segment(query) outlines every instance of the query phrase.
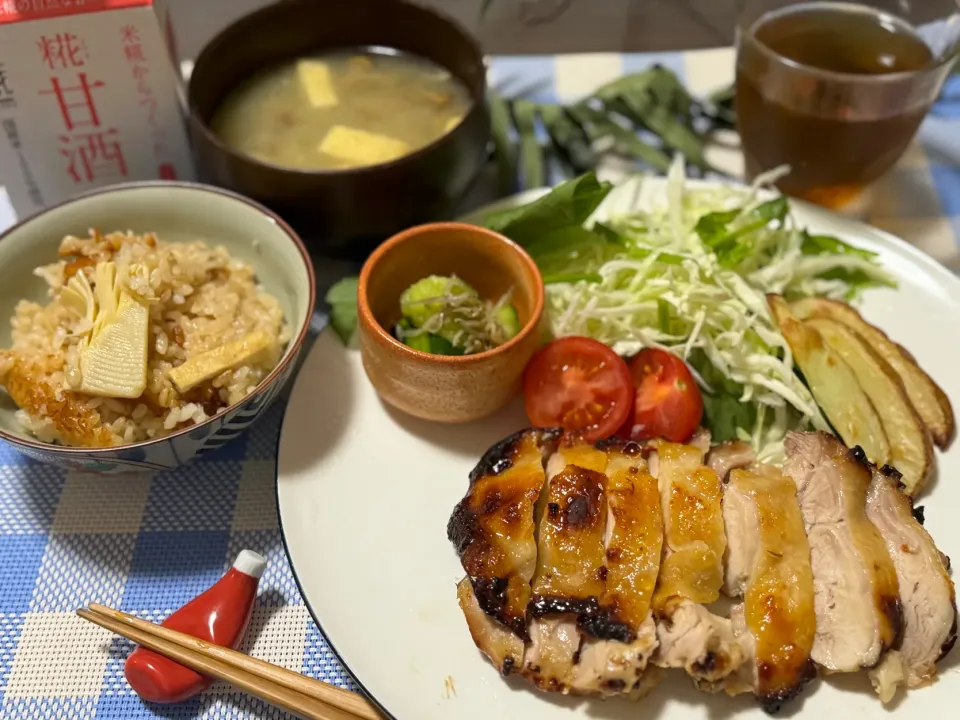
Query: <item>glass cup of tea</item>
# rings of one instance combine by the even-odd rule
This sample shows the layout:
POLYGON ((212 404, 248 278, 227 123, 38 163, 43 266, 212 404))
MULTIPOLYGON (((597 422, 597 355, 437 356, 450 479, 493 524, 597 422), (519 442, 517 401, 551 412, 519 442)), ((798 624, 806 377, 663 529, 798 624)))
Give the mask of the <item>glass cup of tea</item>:
POLYGON ((787 0, 742 0, 737 36, 736 87, 736 113, 748 178, 787 164, 792 170, 776 182, 780 191, 832 208, 842 207, 857 197, 864 186, 885 173, 903 154, 954 66, 960 47, 960 7, 957 0, 862 0, 850 2, 787 0))

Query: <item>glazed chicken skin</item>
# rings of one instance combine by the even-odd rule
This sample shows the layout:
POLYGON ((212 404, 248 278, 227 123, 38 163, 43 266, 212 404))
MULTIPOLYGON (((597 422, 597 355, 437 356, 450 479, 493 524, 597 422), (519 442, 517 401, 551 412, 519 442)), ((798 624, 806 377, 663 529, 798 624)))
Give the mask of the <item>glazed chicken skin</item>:
POLYGON ((648 471, 639 446, 634 443, 615 441, 601 445, 607 456, 607 514, 604 541, 605 585, 600 598, 598 614, 581 618, 581 624, 589 634, 581 645, 574 688, 583 693, 595 689, 603 694, 636 693, 648 688, 655 676, 643 674, 657 646, 656 626, 651 613, 651 601, 659 572, 663 533, 656 480, 648 471))
POLYGON ((696 603, 706 604, 718 600, 723 582, 722 559, 726 545, 721 506, 722 488, 717 473, 702 464, 703 455, 696 447, 667 442, 653 443, 656 456, 650 460, 659 483, 666 545, 659 579, 653 602, 658 613, 676 600, 686 599, 696 603))
POLYGON ((456 590, 473 642, 504 675, 519 674, 542 690, 567 694, 639 697, 651 689, 665 670, 682 670, 702 691, 752 694, 769 714, 798 694, 819 668, 828 673, 867 669, 885 702, 901 684, 912 688, 935 678, 935 664, 956 641, 956 615, 949 565, 913 513, 912 502, 898 490, 896 471, 870 466, 859 449, 849 450, 827 433, 791 433, 786 441, 787 459, 782 469, 756 464, 754 454, 735 444, 717 446, 706 458, 705 445, 609 440, 591 445, 558 430, 525 430, 491 447, 471 474, 468 495, 456 506, 447 530, 467 574, 456 590), (725 618, 713 604, 723 592, 737 603, 725 618))
POLYGON ((537 562, 534 510, 544 483, 544 461, 556 446, 559 436, 558 431, 531 429, 514 434, 490 448, 469 476, 470 488, 467 495, 456 507, 448 525, 448 537, 458 552, 481 610, 501 622, 523 640, 527 637, 526 613, 531 593, 530 585, 537 562))
POLYGON ((607 443, 605 448, 608 455, 607 474, 607 503, 608 513, 605 540, 606 582, 600 605, 612 617, 623 623, 634 633, 650 618, 651 602, 659 573, 663 539, 663 521, 658 509, 659 499, 657 481, 650 473, 637 445, 630 443, 607 443))
POLYGON ((866 515, 880 532, 893 563, 899 582, 901 607, 903 612, 903 632, 897 651, 888 654, 889 661, 871 676, 878 693, 885 702, 891 700, 899 684, 914 688, 931 682, 936 676, 936 663, 953 647, 957 637, 957 616, 954 585, 949 574, 949 560, 938 550, 929 534, 915 515, 912 500, 902 491, 900 475, 894 468, 870 466, 871 478, 866 501, 866 515))
POLYGON ((713 614, 704 605, 717 601, 723 582, 723 558, 726 542, 722 511, 722 484, 713 470, 703 465, 703 450, 692 446, 661 441, 650 444, 655 453, 649 458, 658 480, 664 524, 664 547, 662 565, 653 603, 656 617, 659 647, 655 660, 657 665, 667 668, 683 668, 703 689, 714 689, 728 676, 735 672, 743 662, 741 647, 735 637, 729 620, 713 614))
POLYGON ((662 528, 656 480, 649 475, 640 445, 628 442, 608 442, 596 447, 549 432, 539 435, 518 433, 490 450, 472 474, 471 489, 455 510, 447 532, 469 574, 458 586, 458 597, 474 641, 503 674, 519 673, 544 690, 581 694, 635 695, 650 686, 645 671, 658 643, 650 605, 660 565, 662 528), (500 519, 503 497, 521 496, 522 522, 507 523, 515 531, 508 536, 500 519), (476 588, 486 588, 492 581, 503 589, 504 598, 483 604, 476 588), (528 598, 523 614, 503 612, 521 597, 528 598), (518 615, 526 623, 522 632, 512 632, 511 624, 518 615), (514 491, 510 495, 494 490, 494 478, 514 491), (509 554, 502 551, 508 538, 518 549, 509 554), (512 586, 508 578, 528 578, 525 591, 517 580, 512 586), (490 540, 485 533, 493 528, 501 534, 490 540), (549 457, 537 455, 537 448, 550 450, 549 457), (480 517, 487 511, 493 518, 480 517))
POLYGON ((784 703, 799 693, 805 683, 816 675, 811 653, 817 628, 814 607, 814 589, 809 547, 794 483, 772 467, 761 474, 735 468, 730 474, 724 497, 724 516, 727 533, 727 546, 725 591, 732 597, 743 597, 743 603, 731 612, 749 658, 739 674, 745 685, 727 687, 728 692, 752 691, 767 712, 777 712, 784 703))
POLYGON ((900 635, 902 620, 898 578, 881 534, 866 516, 866 496, 872 475, 859 454, 849 450, 830 434, 820 433, 790 433, 784 441, 788 457, 782 469, 795 483, 811 552, 817 626, 812 652, 812 659, 827 672, 849 672, 876 666, 900 635))
POLYGON ((524 660, 524 673, 541 689, 557 691, 571 690, 574 678, 574 667, 581 642, 580 624, 596 611, 605 586, 604 551, 603 544, 606 520, 606 453, 566 437, 547 462, 547 481, 538 501, 537 564, 532 584, 530 635, 531 642, 524 660))
POLYGON ((538 560, 530 606, 530 642, 524 659, 523 674, 542 689, 579 693, 633 694, 640 690, 644 672, 656 645, 656 631, 648 609, 659 568, 662 533, 657 510, 655 481, 648 475, 639 445, 631 443, 608 443, 594 448, 573 438, 563 440, 547 464, 547 484, 539 500, 538 560))

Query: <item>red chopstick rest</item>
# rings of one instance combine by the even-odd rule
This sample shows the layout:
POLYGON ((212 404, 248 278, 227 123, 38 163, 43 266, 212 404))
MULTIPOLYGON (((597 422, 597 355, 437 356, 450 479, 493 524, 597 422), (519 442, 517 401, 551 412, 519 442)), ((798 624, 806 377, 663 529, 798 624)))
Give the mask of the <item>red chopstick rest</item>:
MULTIPOLYGON (((237 557, 233 565, 219 581, 203 593, 170 615, 161 625, 218 645, 237 649, 243 638, 250 620, 260 578, 266 566, 266 559, 251 550, 243 550, 237 557)), ((160 703, 174 703, 188 699, 210 686, 214 681, 147 648, 137 647, 128 658, 125 665, 125 675, 131 687, 144 700, 160 703)))

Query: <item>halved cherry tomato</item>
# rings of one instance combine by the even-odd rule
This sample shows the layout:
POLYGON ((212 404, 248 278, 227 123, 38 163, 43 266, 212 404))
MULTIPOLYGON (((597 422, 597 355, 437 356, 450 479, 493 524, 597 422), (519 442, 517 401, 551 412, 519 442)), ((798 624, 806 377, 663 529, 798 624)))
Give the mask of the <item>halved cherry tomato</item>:
POLYGON ((527 415, 533 425, 539 427, 561 427, 568 430, 580 431, 585 441, 592 442, 609 437, 623 424, 633 404, 634 384, 626 362, 606 345, 587 337, 566 337, 551 342, 536 353, 526 367, 523 380, 523 390, 527 415))
POLYGON ((679 443, 689 440, 701 422, 703 413, 703 400, 699 389, 686 363, 679 357, 669 352, 655 348, 646 348, 630 359, 628 363, 636 388, 635 402, 626 424, 617 434, 637 440, 660 438, 679 443))

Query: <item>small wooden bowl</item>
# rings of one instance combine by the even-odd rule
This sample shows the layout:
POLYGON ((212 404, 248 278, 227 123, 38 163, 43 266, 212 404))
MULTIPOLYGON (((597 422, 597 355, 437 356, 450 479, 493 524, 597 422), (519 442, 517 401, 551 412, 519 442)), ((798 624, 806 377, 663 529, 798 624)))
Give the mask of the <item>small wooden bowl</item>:
POLYGON ((542 278, 533 260, 520 246, 497 232, 465 223, 445 222, 417 226, 391 237, 370 256, 361 270, 358 292, 359 332, 362 361, 369 379, 383 400, 402 411, 423 419, 454 423, 477 420, 503 407, 519 393, 523 370, 540 343, 539 325, 545 301, 542 278), (498 298, 510 289, 522 330, 506 343, 488 351, 466 356, 441 356, 414 350, 392 336, 391 330, 400 317, 399 295, 414 283, 429 275, 456 275, 474 287, 484 298, 498 298))

